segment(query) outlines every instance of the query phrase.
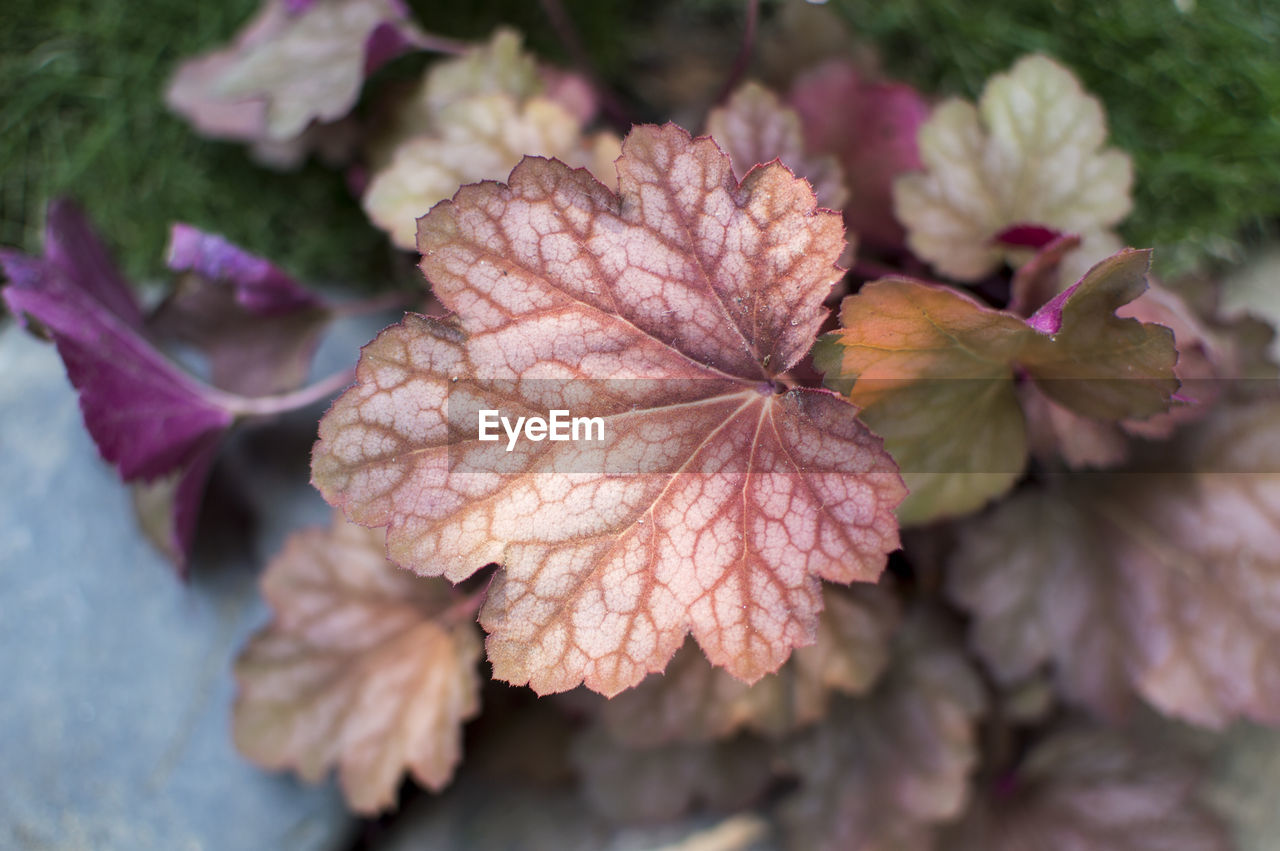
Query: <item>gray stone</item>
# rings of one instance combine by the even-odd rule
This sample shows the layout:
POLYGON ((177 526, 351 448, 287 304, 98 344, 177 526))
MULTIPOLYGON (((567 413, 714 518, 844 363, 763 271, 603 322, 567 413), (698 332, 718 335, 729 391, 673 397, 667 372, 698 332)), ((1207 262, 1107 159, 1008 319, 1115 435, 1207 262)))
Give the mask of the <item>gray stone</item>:
POLYGON ((259 558, 272 553, 290 526, 304 520, 323 522, 328 513, 304 482, 268 484, 269 494, 289 507, 266 518, 253 556, 198 569, 191 584, 183 584, 136 530, 128 491, 99 457, 82 425, 76 401, 56 352, 11 326, 0 329, 0 612, 0 807, 0 848, 154 851, 321 851, 344 847, 353 824, 333 786, 305 787, 290 777, 262 772, 236 754, 230 736, 231 660, 250 633, 268 619, 255 585, 259 558))

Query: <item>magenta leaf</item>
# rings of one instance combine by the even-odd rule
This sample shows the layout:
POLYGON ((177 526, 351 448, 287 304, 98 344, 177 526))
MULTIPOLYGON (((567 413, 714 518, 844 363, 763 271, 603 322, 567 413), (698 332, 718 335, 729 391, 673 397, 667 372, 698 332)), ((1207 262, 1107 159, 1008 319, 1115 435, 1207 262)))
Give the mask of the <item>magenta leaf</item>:
POLYGON ((844 208, 845 222, 864 245, 884 250, 901 249, 906 234, 893 213, 892 186, 895 176, 921 168, 916 141, 917 131, 929 115, 929 107, 921 95, 905 84, 867 79, 847 61, 835 60, 821 66, 798 79, 790 91, 789 101, 802 119, 805 141, 812 151, 834 154, 843 168, 851 196, 844 208))

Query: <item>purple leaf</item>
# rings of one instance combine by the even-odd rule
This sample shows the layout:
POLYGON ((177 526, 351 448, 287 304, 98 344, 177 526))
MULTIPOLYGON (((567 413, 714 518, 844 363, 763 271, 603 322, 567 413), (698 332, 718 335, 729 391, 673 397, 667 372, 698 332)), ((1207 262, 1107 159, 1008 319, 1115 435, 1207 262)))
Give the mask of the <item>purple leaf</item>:
POLYGON ((173 226, 167 265, 176 272, 186 272, 174 291, 150 319, 148 327, 161 336, 178 339, 199 347, 208 358, 213 385, 244 396, 257 397, 295 390, 305 382, 320 335, 332 315, 325 301, 266 260, 246 252, 217 235, 205 233, 187 224, 173 226))
POLYGON ((178 272, 192 272, 210 281, 228 284, 233 288, 236 303, 250 312, 267 316, 324 306, 323 300, 302 287, 291 277, 266 260, 243 250, 219 235, 203 232, 190 225, 179 223, 172 226, 167 262, 169 269, 178 272))
POLYGON ((927 103, 915 90, 904 84, 866 79, 852 64, 837 60, 823 65, 799 78, 792 88, 788 99, 803 121, 805 143, 811 151, 835 154, 843 167, 851 198, 844 208, 846 223, 863 244, 884 250, 901 249, 905 234, 893 213, 892 186, 895 176, 921 167, 915 134, 930 112, 927 103))
POLYGON ((205 481, 219 440, 235 419, 224 397, 186 373, 156 349, 142 331, 141 310, 118 271, 112 266, 87 221, 68 202, 55 202, 50 206, 45 258, 34 258, 11 251, 0 251, 0 267, 10 282, 0 295, 19 321, 34 320, 53 340, 76 390, 85 424, 103 458, 117 468, 123 480, 153 482, 164 477, 176 477, 171 516, 174 559, 183 571, 205 481))
POLYGON ((47 260, 52 264, 78 288, 88 294, 131 327, 140 328, 142 324, 141 311, 128 285, 115 266, 109 254, 81 210, 71 200, 57 199, 50 203, 47 211, 45 235, 45 251, 47 260))

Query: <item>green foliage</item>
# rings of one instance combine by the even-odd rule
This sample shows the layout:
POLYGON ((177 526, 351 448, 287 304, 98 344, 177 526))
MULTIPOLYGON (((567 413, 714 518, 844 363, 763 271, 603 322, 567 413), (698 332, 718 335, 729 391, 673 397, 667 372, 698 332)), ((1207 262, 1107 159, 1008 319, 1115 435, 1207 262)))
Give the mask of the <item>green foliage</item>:
POLYGON ((257 0, 237 0, 208 4, 174 4, 165 0, 134 0, 128 3, 7 0, 0 36, 0 136, 0 243, 38 251, 45 203, 56 194, 76 197, 95 221, 101 222, 128 276, 143 280, 161 271, 169 222, 183 220, 220 233, 297 273, 317 280, 375 282, 386 275, 390 254, 382 235, 368 227, 357 201, 349 196, 341 175, 315 165, 293 174, 275 174, 252 163, 241 146, 204 141, 162 103, 164 83, 181 58, 221 45, 255 11, 257 0))
POLYGON ((1280 6, 1267 0, 1135 0, 1101 4, 1082 0, 1015 0, 977 5, 944 0, 837 0, 832 4, 849 20, 855 32, 876 44, 888 71, 933 92, 976 97, 986 79, 1029 51, 1046 52, 1067 64, 1106 106, 1114 143, 1135 157, 1136 207, 1122 231, 1136 245, 1177 246, 1179 260, 1225 251, 1243 229, 1257 229, 1280 215, 1280 61, 1275 58, 1280 38, 1280 6))

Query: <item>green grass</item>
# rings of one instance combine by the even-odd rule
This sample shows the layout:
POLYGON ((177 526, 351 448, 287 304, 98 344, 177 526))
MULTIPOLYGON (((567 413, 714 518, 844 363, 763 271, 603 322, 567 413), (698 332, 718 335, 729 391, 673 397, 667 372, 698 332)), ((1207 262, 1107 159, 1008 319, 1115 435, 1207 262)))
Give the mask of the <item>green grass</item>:
POLYGON ((0 171, 0 243, 38 251, 44 204, 55 195, 71 195, 85 206, 130 275, 141 280, 161 273, 168 223, 183 220, 221 233, 311 279, 373 283, 388 272, 390 255, 381 236, 367 227, 357 203, 351 199, 339 174, 314 166, 289 174, 270 173, 250 162, 241 146, 200 140, 183 121, 169 114, 162 101, 163 85, 180 58, 224 42, 257 6, 255 0, 189 4, 157 0, 132 0, 128 3, 7 0, 0 32, 0 171))
POLYGON ((1135 209, 1123 229, 1134 244, 1163 246, 1178 266, 1205 256, 1239 254, 1238 240, 1274 231, 1280 212, 1280 5, 1270 0, 1195 0, 1188 12, 1179 12, 1172 0, 1122 0, 1103 4, 1088 0, 989 0, 978 6, 953 0, 836 0, 835 4, 859 34, 876 44, 888 70, 932 91, 975 97, 990 74, 1003 70, 1025 52, 1042 51, 1067 63, 1106 105, 1114 142, 1133 156, 1136 170, 1135 209))
MULTIPOLYGON (((377 287, 392 273, 394 256, 382 235, 370 228, 339 174, 315 165, 283 175, 253 165, 240 146, 203 140, 162 105, 163 84, 181 58, 224 43, 258 6, 257 0, 187 5, 163 0, 109 2, 7 0, 0 32, 0 243, 38 251, 44 203, 55 194, 76 196, 99 224, 131 277, 146 279, 160 274, 168 224, 178 219, 218 231, 307 278, 377 287)), ((1200 0, 1190 13, 1179 13, 1171 0, 1122 0, 1114 5, 1071 0, 988 0, 980 6, 955 0, 832 0, 860 35, 876 43, 889 70, 930 91, 976 95, 987 77, 1029 51, 1045 51, 1068 63, 1107 105, 1115 142, 1135 156, 1137 206, 1125 233, 1136 244, 1165 246, 1165 261, 1231 253, 1241 236, 1274 230, 1280 211, 1280 5, 1264 0, 1200 0)), ((656 4, 635 0, 575 0, 565 3, 603 75, 627 94, 641 19, 653 20, 656 4)), ((463 38, 482 38, 502 19, 526 31, 531 47, 561 64, 568 59, 535 0, 447 3, 411 0, 420 21, 432 31, 463 38)), ((698 6, 740 12, 738 0, 701 0, 698 6)), ((424 60, 410 57, 397 70, 407 74, 424 60)))

